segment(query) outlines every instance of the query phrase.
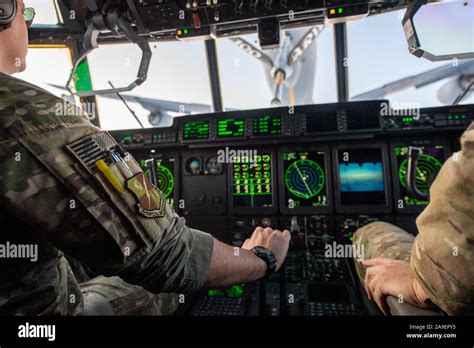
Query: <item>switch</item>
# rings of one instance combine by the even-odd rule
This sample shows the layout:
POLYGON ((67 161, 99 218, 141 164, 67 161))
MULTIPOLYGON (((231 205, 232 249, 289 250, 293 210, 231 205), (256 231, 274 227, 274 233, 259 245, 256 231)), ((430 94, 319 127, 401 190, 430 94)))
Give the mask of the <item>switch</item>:
POLYGON ((202 25, 201 19, 199 13, 195 12, 193 12, 193 16, 194 28, 196 29, 200 29, 202 25))

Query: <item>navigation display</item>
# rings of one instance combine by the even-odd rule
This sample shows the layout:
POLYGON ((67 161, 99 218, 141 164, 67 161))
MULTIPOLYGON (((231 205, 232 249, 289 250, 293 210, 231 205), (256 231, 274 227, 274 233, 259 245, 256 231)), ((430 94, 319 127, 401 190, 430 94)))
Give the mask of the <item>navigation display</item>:
POLYGON ((183 129, 182 140, 208 140, 210 136, 209 127, 209 121, 188 121, 183 123, 183 129))
POLYGON ((245 136, 245 119, 241 118, 231 118, 227 119, 222 119, 217 121, 217 138, 241 138, 245 136))
MULTIPOLYGON (((443 164, 445 157, 445 146, 423 146, 417 163, 416 176, 416 184, 419 190, 424 193, 428 193, 431 186, 443 164)), ((409 147, 398 146, 394 148, 394 153, 396 157, 397 169, 397 174, 399 182, 399 197, 403 202, 403 206, 420 206, 427 205, 428 201, 415 198, 410 195, 406 186, 406 179, 408 163, 408 153, 409 147)), ((400 204, 396 205, 401 208, 400 204)))
MULTIPOLYGON (((165 198, 170 205, 174 207, 174 197, 175 181, 174 177, 175 167, 175 158, 156 158, 155 161, 156 186, 162 191, 165 198)), ((153 182, 151 170, 146 166, 146 160, 141 160, 140 165, 145 173, 150 179, 153 182)))
POLYGON ((385 190, 384 170, 383 165, 382 152, 380 148, 365 148, 363 149, 347 149, 338 151, 338 165, 339 185, 341 205, 385 205, 387 201, 385 190))
POLYGON ((281 116, 258 116, 253 118, 253 135, 258 137, 259 136, 270 136, 275 135, 273 136, 281 135, 282 131, 282 121, 281 116))
POLYGON ((285 192, 285 203, 289 209, 301 207, 326 207, 328 204, 327 189, 327 181, 325 165, 325 161, 326 155, 324 151, 311 151, 285 152, 285 150, 282 154, 284 176, 283 176, 285 192))
POLYGON ((260 153, 254 158, 249 158, 241 159, 236 157, 232 166, 232 199, 233 207, 242 208, 269 208, 273 207, 272 165, 272 156, 268 153, 260 153))

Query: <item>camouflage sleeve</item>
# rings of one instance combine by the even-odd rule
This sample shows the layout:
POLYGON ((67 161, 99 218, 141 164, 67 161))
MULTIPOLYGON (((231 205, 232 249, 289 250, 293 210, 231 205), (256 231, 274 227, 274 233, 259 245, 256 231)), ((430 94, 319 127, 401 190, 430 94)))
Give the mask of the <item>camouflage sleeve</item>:
POLYGON ((471 125, 461 138, 462 151, 453 155, 444 165, 430 190, 430 203, 417 220, 417 225, 419 232, 413 246, 411 261, 411 268, 420 284, 432 302, 449 314, 474 314, 474 179, 474 124, 471 125))
MULTIPOLYGON (((0 200, 9 212, 34 227, 39 237, 46 239, 60 250, 86 264, 99 273, 110 276, 118 275, 131 284, 141 285, 151 292, 190 292, 199 289, 207 277, 212 256, 213 240, 211 235, 187 227, 185 223, 164 200, 156 200, 159 206, 156 214, 140 214, 140 198, 131 190, 117 191, 100 172, 92 173, 68 150, 67 145, 95 135, 114 143, 108 134, 95 127, 77 109, 74 115, 57 113, 57 103, 64 104, 62 100, 19 80, 15 80, 15 84, 9 84, 8 89, 0 86, 0 175, 0 200)), ((142 169, 129 153, 123 161, 109 166, 123 187, 127 188, 127 179, 137 175, 141 178, 142 169)))

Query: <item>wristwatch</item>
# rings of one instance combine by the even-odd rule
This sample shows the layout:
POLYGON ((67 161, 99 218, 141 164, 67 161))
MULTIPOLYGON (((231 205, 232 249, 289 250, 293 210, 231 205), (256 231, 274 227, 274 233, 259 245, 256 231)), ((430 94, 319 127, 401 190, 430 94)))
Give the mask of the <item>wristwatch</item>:
POLYGON ((257 246, 251 249, 251 250, 255 255, 261 259, 267 264, 267 268, 266 273, 264 278, 268 278, 268 277, 276 272, 276 258, 273 252, 265 247, 257 246))

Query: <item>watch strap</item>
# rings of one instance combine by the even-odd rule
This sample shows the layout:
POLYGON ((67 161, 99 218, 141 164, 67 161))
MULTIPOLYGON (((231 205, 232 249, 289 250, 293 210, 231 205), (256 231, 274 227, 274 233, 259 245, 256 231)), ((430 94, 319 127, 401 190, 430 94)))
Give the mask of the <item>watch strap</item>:
POLYGON ((268 277, 276 272, 276 268, 277 264, 276 262, 276 258, 273 252, 265 247, 257 246, 251 249, 251 250, 255 255, 261 259, 267 264, 267 268, 265 276, 265 278, 269 278, 268 277))

